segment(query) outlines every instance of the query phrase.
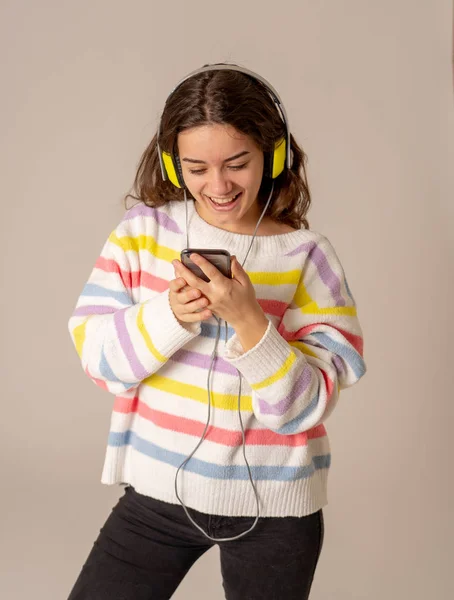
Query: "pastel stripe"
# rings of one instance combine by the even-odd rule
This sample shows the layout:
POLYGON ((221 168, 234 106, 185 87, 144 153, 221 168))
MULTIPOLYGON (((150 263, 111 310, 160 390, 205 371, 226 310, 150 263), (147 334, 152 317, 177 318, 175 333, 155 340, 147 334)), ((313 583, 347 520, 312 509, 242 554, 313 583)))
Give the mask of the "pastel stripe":
MULTIPOLYGON (((218 328, 218 324, 213 324, 206 321, 201 321, 201 329, 200 336, 215 339, 217 335, 218 328)), ((234 329, 230 325, 227 328, 227 339, 230 339, 235 333, 234 329)), ((220 340, 225 341, 225 325, 223 321, 220 332, 220 340)))
POLYGON ((144 305, 141 305, 137 315, 137 326, 144 340, 147 347, 151 353, 159 362, 164 363, 167 361, 167 358, 158 351, 153 343, 151 338, 146 328, 143 318, 144 305))
POLYGON ((308 416, 317 408, 319 400, 319 395, 318 391, 317 391, 308 406, 296 417, 278 429, 280 434, 287 435, 291 435, 298 431, 301 425, 308 416))
POLYGON ((138 358, 128 331, 125 319, 125 308, 116 312, 114 316, 114 321, 118 339, 124 354, 127 359, 135 378, 139 381, 143 380, 149 374, 138 358))
MULTIPOLYGON (((330 462, 330 454, 314 456, 311 464, 297 467, 292 467, 279 465, 273 466, 250 466, 251 475, 254 481, 266 480, 273 481, 291 481, 305 479, 313 475, 316 470, 329 468, 330 462)), ((137 451, 156 460, 177 468, 187 459, 187 455, 167 450, 138 436, 135 432, 129 430, 123 433, 111 432, 108 439, 109 446, 119 447, 129 445, 137 451)), ((185 465, 183 470, 207 477, 222 480, 249 480, 249 474, 246 465, 219 465, 191 457, 185 465)))
MULTIPOLYGON (((205 376, 201 382, 204 387, 186 383, 165 377, 155 373, 143 381, 144 384, 152 388, 204 404, 208 404, 208 392, 206 388, 205 376)), ((211 404, 216 408, 232 411, 238 411, 238 394, 225 394, 211 391, 211 404)), ((252 412, 252 398, 248 395, 241 395, 241 410, 252 412)))
POLYGON ((132 301, 130 297, 126 292, 122 291, 116 291, 99 285, 87 283, 84 288, 81 294, 82 297, 98 297, 111 298, 126 305, 131 305, 132 301))
POLYGON ((103 349, 102 348, 99 366, 99 371, 103 378, 109 381, 124 384, 115 374, 112 369, 106 357, 103 349))
POLYGON ((258 390, 270 386, 278 381, 284 377, 289 372, 296 360, 296 356, 294 352, 290 352, 287 358, 282 366, 272 375, 266 378, 262 381, 257 383, 251 384, 251 389, 258 390))
MULTIPOLYGON (((156 410, 150 407, 135 396, 132 400, 118 396, 115 401, 113 412, 128 414, 128 413, 136 413, 142 418, 153 423, 161 428, 201 438, 205 427, 205 423, 156 410)), ((252 445, 296 447, 306 446, 308 440, 320 438, 326 436, 326 430, 324 425, 320 425, 306 432, 302 432, 292 435, 281 435, 269 429, 246 429, 245 434, 246 445, 252 445)), ((211 442, 230 447, 235 447, 242 444, 242 436, 240 431, 234 431, 210 425, 205 438, 211 442)))
POLYGON ((115 260, 100 258, 96 261, 95 267, 105 273, 115 273, 119 275, 123 284, 127 290, 132 289, 142 287, 158 292, 165 291, 169 286, 169 280, 157 276, 144 270, 138 271, 129 271, 121 269, 115 260))
POLYGON ((259 397, 259 406, 262 413, 281 416, 285 414, 297 400, 297 399, 303 395, 310 385, 312 381, 313 373, 311 368, 309 365, 305 365, 300 375, 292 387, 291 391, 281 400, 275 403, 270 403, 259 397))
POLYGON ((318 340, 322 345, 326 349, 342 358, 351 368, 358 379, 365 374, 365 363, 355 350, 335 340, 327 334, 320 332, 317 333, 313 333, 312 336, 318 340))
POLYGON ((288 303, 275 300, 269 300, 265 299, 257 298, 257 300, 263 311, 267 314, 282 318, 289 305, 288 303))
POLYGON ((180 257, 180 252, 172 249, 172 248, 158 244, 153 236, 145 235, 141 235, 134 237, 126 236, 118 237, 114 231, 109 238, 110 242, 116 245, 123 250, 123 252, 133 251, 137 253, 141 251, 148 251, 156 258, 169 262, 180 257))
POLYGON ((110 314, 114 313, 119 309, 110 306, 96 305, 84 305, 86 306, 81 306, 75 309, 72 316, 76 317, 79 316, 88 316, 97 315, 110 314))
POLYGON ((310 348, 308 343, 305 343, 299 340, 292 340, 288 342, 292 347, 295 347, 300 350, 303 354, 318 358, 316 352, 312 351, 310 348))
MULTIPOLYGON (((210 368, 212 359, 210 355, 206 355, 201 353, 179 349, 170 359, 171 361, 206 370, 210 368)), ((213 365, 213 372, 222 373, 237 377, 238 375, 238 370, 220 356, 216 356, 213 365)))
MULTIPOLYGON (((251 449, 252 477, 258 482, 264 517, 310 514, 326 502, 326 470, 330 465, 330 448, 323 422, 335 407, 340 391, 353 385, 367 372, 363 357, 363 340, 355 304, 342 267, 329 241, 318 233, 304 229, 276 239, 257 240, 258 247, 246 266, 258 303, 270 322, 269 334, 247 352, 242 352, 233 327, 213 318, 194 327, 182 327, 174 317, 167 299, 170 280, 174 278, 171 261, 179 256, 185 241, 185 204, 173 201, 156 208, 138 202, 110 235, 80 295, 68 327, 86 374, 101 388, 115 395, 108 446, 102 477, 103 484, 123 483, 135 485, 145 494, 172 499, 175 493, 172 476, 205 432, 208 406, 212 405, 212 421, 205 434, 206 443, 185 466, 184 495, 188 505, 209 514, 252 515, 254 500, 249 484, 249 474, 242 455, 243 440, 238 411, 240 403, 247 446, 251 449), (213 371, 212 390, 207 391, 208 370, 213 371), (215 337, 220 337, 217 355, 212 357, 215 337), (239 401, 239 372, 244 384, 239 401)), ((233 254, 242 255, 245 241, 235 234, 210 227, 196 214, 194 203, 190 203, 191 244, 195 247, 215 247, 221 242, 233 254)))
POLYGON ((259 271, 255 272, 246 270, 247 273, 251 281, 254 285, 266 285, 270 286, 291 285, 297 285, 302 273, 296 269, 295 270, 285 271, 273 271, 263 272, 259 271))
POLYGON ((86 326, 88 319, 88 317, 83 323, 74 328, 73 332, 74 342, 77 353, 81 359, 86 335, 86 326))
POLYGON ((168 231, 179 234, 183 233, 174 220, 163 212, 159 211, 157 208, 146 205, 142 202, 139 202, 126 213, 124 221, 127 221, 137 217, 137 216, 150 217, 154 218, 158 225, 168 231))
POLYGON ((318 272, 320 278, 330 291, 335 302, 336 306, 345 306, 346 302, 341 293, 341 282, 339 278, 333 271, 325 254, 315 242, 311 241, 300 245, 296 250, 288 254, 289 257, 296 253, 307 252, 308 255, 308 259, 312 261, 318 272))

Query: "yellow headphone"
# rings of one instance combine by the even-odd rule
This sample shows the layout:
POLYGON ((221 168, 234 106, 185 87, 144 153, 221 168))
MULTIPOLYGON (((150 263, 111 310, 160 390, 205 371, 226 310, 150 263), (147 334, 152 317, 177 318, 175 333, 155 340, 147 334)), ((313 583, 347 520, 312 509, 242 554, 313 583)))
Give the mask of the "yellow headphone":
MULTIPOLYGON (((261 76, 247 69, 231 64, 220 63, 220 64, 211 65, 195 70, 179 81, 169 96, 169 98, 181 84, 188 79, 200 73, 217 70, 231 70, 240 72, 250 76, 259 81, 265 86, 279 113, 286 129, 286 136, 277 141, 273 152, 270 157, 267 167, 267 172, 272 179, 276 178, 283 172, 285 168, 290 168, 290 132, 288 120, 286 112, 282 102, 276 90, 261 76)), ((179 188, 184 187, 181 166, 179 162, 178 157, 167 152, 161 151, 159 143, 159 139, 161 131, 161 121, 158 128, 157 147, 163 181, 168 180, 174 185, 179 188)))

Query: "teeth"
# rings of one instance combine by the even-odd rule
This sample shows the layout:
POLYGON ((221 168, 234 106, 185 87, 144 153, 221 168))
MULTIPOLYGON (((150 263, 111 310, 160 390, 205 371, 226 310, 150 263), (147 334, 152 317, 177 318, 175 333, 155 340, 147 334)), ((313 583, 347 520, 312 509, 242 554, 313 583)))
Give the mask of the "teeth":
POLYGON ((226 204, 230 202, 236 198, 238 194, 235 195, 235 196, 225 199, 210 197, 210 199, 214 202, 218 204, 226 204))

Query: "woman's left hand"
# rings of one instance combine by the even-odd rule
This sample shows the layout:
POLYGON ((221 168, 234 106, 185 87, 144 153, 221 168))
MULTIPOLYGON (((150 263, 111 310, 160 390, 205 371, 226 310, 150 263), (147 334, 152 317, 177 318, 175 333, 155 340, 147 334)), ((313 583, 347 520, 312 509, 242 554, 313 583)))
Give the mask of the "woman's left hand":
POLYGON ((249 277, 234 255, 231 259, 232 279, 225 277, 218 269, 202 256, 192 252, 191 259, 205 274, 211 282, 205 282, 194 274, 178 260, 171 261, 175 269, 176 276, 184 278, 189 286, 199 289, 204 296, 210 301, 207 307, 217 316, 225 320, 235 329, 254 321, 255 318, 263 319, 265 316, 256 298, 255 290, 249 277))

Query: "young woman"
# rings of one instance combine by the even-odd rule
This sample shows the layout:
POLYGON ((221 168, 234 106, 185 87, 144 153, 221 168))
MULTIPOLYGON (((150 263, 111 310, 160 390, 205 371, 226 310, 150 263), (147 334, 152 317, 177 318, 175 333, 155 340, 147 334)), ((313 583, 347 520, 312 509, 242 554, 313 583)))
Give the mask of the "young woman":
POLYGON ((322 509, 326 504, 330 449, 324 423, 336 405, 340 390, 355 384, 365 372, 362 338, 355 303, 339 260, 327 237, 310 230, 306 216, 311 201, 304 166, 306 158, 290 132, 285 110, 276 91, 258 75, 234 65, 209 65, 187 76, 168 97, 157 132, 141 159, 132 195, 137 201, 106 241, 68 325, 87 376, 115 397, 102 482, 126 485, 125 492, 104 525, 70 595, 70 600, 106 599, 162 600, 170 598, 194 562, 214 544, 219 544, 224 591, 228 600, 308 599, 324 536, 322 509), (231 255, 231 277, 202 256, 207 249, 227 250, 231 255), (190 255, 192 266, 181 263, 181 253, 185 248, 200 249, 190 255))

